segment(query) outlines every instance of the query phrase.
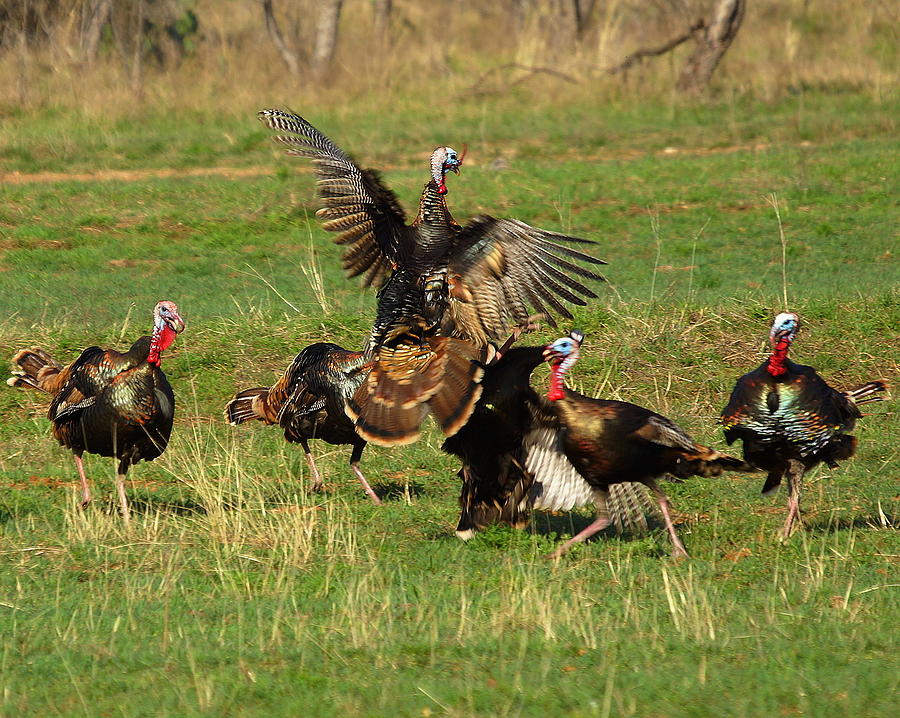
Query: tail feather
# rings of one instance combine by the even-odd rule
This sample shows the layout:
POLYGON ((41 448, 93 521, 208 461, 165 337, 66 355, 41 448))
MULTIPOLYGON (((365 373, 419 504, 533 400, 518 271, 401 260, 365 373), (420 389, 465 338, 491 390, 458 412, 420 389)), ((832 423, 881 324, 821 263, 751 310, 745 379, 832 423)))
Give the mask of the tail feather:
POLYGON ((460 340, 448 338, 433 338, 420 345, 406 343, 395 346, 381 346, 377 351, 371 372, 347 403, 346 414, 355 422, 357 433, 369 442, 384 446, 402 445, 414 442, 420 435, 420 425, 430 408, 445 435, 452 436, 468 420, 481 393, 480 381, 483 375, 483 368, 480 364, 484 351, 460 340))
POLYGON ((886 392, 888 388, 886 383, 880 380, 872 381, 850 390, 844 392, 845 396, 855 404, 858 405, 870 402, 883 401, 888 397, 875 396, 875 394, 886 392))
POLYGON ((769 472, 761 492, 763 496, 769 496, 775 493, 781 485, 783 470, 775 470, 769 472))
POLYGON ((645 486, 639 483, 628 482, 610 485, 607 500, 607 511, 612 524, 618 533, 645 533, 649 528, 650 520, 658 518, 660 514, 657 503, 652 500, 645 486))
POLYGON ((64 378, 63 367, 48 353, 42 349, 35 347, 19 350, 13 357, 12 362, 21 368, 12 372, 13 376, 6 381, 10 386, 27 387, 36 389, 51 394, 57 393, 64 378))
POLYGON ((13 376, 12 376, 7 379, 7 384, 14 387, 31 388, 41 391, 44 391, 40 385, 31 377, 20 371, 12 371, 13 376))
POLYGON ((244 390, 238 393, 227 403, 223 412, 227 423, 235 426, 251 420, 260 420, 269 423, 275 423, 274 418, 270 416, 271 412, 267 412, 265 403, 270 387, 259 387, 244 390))
POLYGON ((475 532, 496 523, 506 524, 520 529, 527 526, 530 516, 528 504, 528 493, 533 480, 530 474, 514 459, 502 466, 497 476, 479 476, 477 466, 465 464, 458 474, 462 480, 462 487, 459 500, 461 512, 456 531, 457 536, 463 540, 467 540, 473 537, 475 532))
POLYGON ((483 353, 470 344, 454 339, 443 339, 448 358, 441 384, 429 402, 429 406, 445 436, 452 436, 468 421, 482 392, 481 382, 484 372, 483 367, 479 360, 483 359, 483 353))

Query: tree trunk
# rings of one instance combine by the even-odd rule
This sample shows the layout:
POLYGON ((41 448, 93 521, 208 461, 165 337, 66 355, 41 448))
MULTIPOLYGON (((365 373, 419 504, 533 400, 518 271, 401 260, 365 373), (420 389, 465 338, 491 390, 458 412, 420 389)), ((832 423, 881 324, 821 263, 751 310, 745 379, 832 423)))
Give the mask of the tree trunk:
POLYGON ((330 64, 333 58, 337 43, 339 23, 343 0, 328 0, 322 3, 317 25, 312 60, 313 71, 318 75, 323 74, 330 64))
POLYGON ((512 16, 512 26, 516 35, 521 34, 525 28, 528 17, 531 10, 531 0, 512 0, 511 14, 512 16))
POLYGON ((590 26, 592 16, 596 0, 573 0, 573 6, 575 18, 575 27, 578 41, 583 38, 590 26))
POLYGON ((384 49, 390 46, 390 23, 393 6, 392 0, 376 0, 374 9, 375 15, 375 33, 378 41, 384 49))
POLYGON ((713 17, 703 33, 697 37, 697 46, 686 62, 679 76, 676 86, 682 92, 695 93, 701 91, 708 85, 713 73, 738 32, 745 12, 746 0, 717 0, 713 17))
POLYGON ((299 74, 300 64, 298 56, 296 52, 289 48, 282 34, 274 15, 273 0, 263 0, 262 4, 266 28, 274 46, 281 56, 291 76, 295 77, 299 74))
POLYGON ((19 31, 17 42, 18 47, 17 60, 18 70, 16 74, 16 87, 17 99, 20 106, 24 106, 27 104, 29 92, 29 54, 27 24, 26 17, 27 19, 28 5, 27 0, 22 0, 22 21, 19 31))
POLYGON ((100 39, 102 30, 109 20, 112 8, 112 0, 96 0, 85 4, 82 17, 81 48, 83 57, 89 64, 94 62, 97 57, 100 39))
POLYGON ((136 0, 137 5, 133 38, 134 45, 133 52, 131 72, 131 78, 132 88, 135 93, 140 95, 142 91, 143 70, 144 30, 144 6, 145 0, 136 0))

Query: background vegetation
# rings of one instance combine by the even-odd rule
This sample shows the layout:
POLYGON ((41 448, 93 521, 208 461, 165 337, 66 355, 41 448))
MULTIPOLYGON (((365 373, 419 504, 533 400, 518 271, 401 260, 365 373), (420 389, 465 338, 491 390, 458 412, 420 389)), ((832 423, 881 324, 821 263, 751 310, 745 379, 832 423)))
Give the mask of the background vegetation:
MULTIPOLYGON (((219 412, 234 389, 271 382, 303 345, 325 339, 358 348, 373 317, 373 296, 340 277, 337 249, 316 225, 313 178, 302 161, 281 156, 252 116, 262 106, 291 105, 368 166, 378 167, 412 210, 435 144, 470 145, 462 177, 451 177, 449 201, 460 220, 483 211, 589 237, 609 265, 601 299, 576 314, 589 348, 571 378, 584 392, 635 401, 668 414, 704 442, 723 446, 715 419, 736 376, 762 360, 770 316, 782 308, 782 250, 773 202, 784 224, 789 304, 805 321, 794 354, 840 386, 898 375, 896 18, 890 3, 758 2, 749 7, 742 29, 703 96, 673 89, 689 44, 612 76, 602 71, 639 47, 655 47, 694 16, 690 3, 622 3, 596 3, 582 38, 551 32, 562 4, 393 3, 388 42, 377 47, 370 20, 381 3, 345 2, 334 59, 317 75, 306 63, 290 76, 268 42, 260 4, 245 2, 146 3, 198 22, 183 50, 152 51, 153 34, 136 50, 106 30, 89 65, 80 55, 75 3, 23 33, 6 31, 0 65, 0 355, 34 343, 69 361, 88 343, 122 347, 149 328, 149 311, 160 297, 177 300, 189 324, 163 362, 179 401, 174 439, 163 458, 132 470, 129 494, 138 513, 129 533, 114 512, 111 460, 87 457, 97 499, 89 511, 77 509, 74 462, 50 439, 41 396, 5 388, 0 397, 0 715, 529 715, 894 715, 898 617, 896 404, 871 405, 859 427, 860 455, 836 470, 818 469, 804 493, 806 529, 784 545, 775 540, 786 500, 760 498, 761 476, 689 481, 669 488, 692 561, 673 564, 665 535, 599 538, 552 565, 541 558, 558 539, 587 524, 589 512, 537 517, 526 533, 496 528, 463 545, 453 535, 458 481, 435 433, 402 450, 366 449, 362 467, 386 501, 371 507, 346 466, 349 450, 313 445, 330 486, 327 494, 307 495, 303 455, 269 426, 226 427, 219 412)), ((275 4, 284 35, 303 39, 313 3, 275 4)), ((530 340, 555 339, 549 328, 530 340)))

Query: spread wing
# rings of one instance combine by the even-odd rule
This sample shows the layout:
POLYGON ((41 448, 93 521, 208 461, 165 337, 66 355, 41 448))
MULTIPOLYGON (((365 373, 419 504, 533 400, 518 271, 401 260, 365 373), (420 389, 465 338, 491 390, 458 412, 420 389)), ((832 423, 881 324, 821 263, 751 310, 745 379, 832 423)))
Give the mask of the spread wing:
POLYGON ((603 277, 582 265, 601 265, 605 262, 565 245, 574 244, 594 244, 590 241, 535 228, 517 220, 478 216, 457 235, 449 263, 449 276, 451 297, 450 320, 453 324, 447 331, 478 341, 501 341, 514 325, 520 324, 536 313, 545 313, 552 327, 554 314, 571 320, 572 314, 563 302, 583 306, 586 298, 596 298, 596 294, 584 284, 583 280, 602 281, 603 277))
POLYGON ((594 490, 576 470, 564 453, 560 444, 559 427, 545 424, 534 426, 523 438, 526 468, 535 479, 530 492, 532 508, 553 511, 567 511, 593 502, 594 490))
POLYGON ((273 139, 288 146, 288 154, 310 157, 316 166, 318 192, 323 205, 317 213, 326 231, 341 232, 334 242, 345 247, 343 265, 348 277, 363 275, 363 286, 380 286, 389 272, 411 254, 413 243, 405 214, 393 192, 384 184, 376 171, 361 168, 342 150, 303 118, 285 111, 271 109, 258 112, 259 119, 271 129, 280 133, 273 139))

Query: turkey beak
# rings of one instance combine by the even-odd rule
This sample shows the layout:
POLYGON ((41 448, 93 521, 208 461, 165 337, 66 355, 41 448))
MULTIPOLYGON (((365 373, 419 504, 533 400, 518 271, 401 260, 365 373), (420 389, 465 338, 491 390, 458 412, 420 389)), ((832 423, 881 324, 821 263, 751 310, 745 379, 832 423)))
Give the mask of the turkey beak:
POLYGON ((787 337, 791 334, 790 330, 778 330, 770 334, 770 346, 774 349, 777 344, 783 339, 787 337))
POLYGON ((452 165, 449 169, 454 172, 458 177, 460 174, 459 164, 455 164, 457 165, 452 165))
POLYGON ((181 316, 177 314, 165 318, 166 323, 175 333, 179 333, 183 331, 185 327, 185 322, 181 316))

